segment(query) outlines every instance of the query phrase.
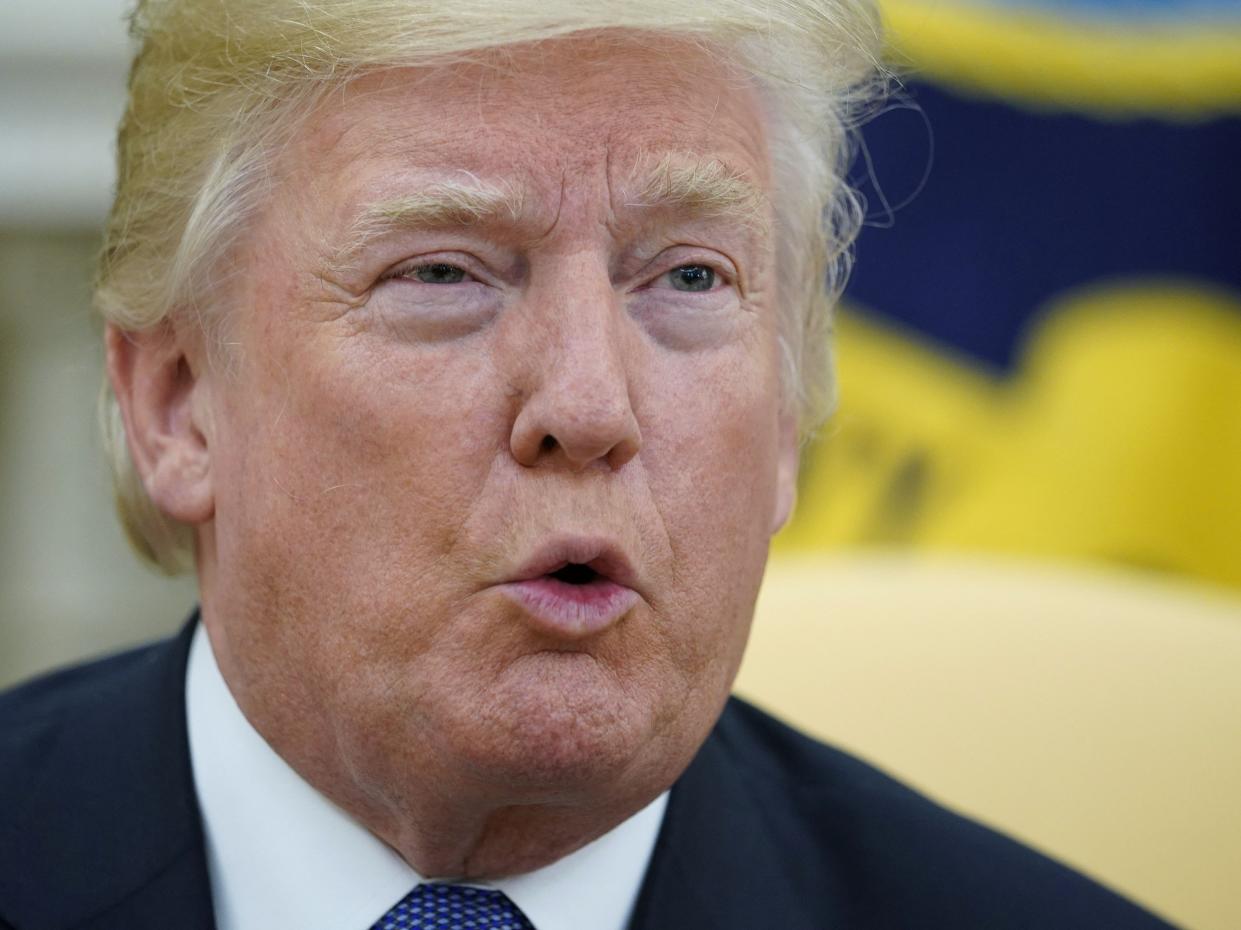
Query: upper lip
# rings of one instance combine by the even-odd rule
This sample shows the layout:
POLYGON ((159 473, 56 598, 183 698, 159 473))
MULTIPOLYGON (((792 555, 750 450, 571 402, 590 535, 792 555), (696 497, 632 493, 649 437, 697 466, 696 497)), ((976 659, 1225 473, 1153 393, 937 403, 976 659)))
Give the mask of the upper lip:
POLYGON ((539 547, 535 554, 518 568, 509 581, 516 582, 531 580, 555 572, 569 564, 585 565, 601 576, 614 583, 628 587, 634 587, 636 576, 632 563, 620 546, 606 539, 582 537, 562 537, 551 540, 539 547))

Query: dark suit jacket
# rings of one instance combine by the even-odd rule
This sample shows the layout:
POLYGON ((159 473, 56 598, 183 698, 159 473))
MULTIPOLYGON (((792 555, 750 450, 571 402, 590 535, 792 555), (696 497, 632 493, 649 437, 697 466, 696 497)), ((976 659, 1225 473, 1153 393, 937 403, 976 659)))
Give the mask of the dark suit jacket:
MULTIPOLYGON (((1153 930, 1167 925, 1073 872, 945 809, 838 750, 814 742, 735 699, 688 770, 676 785, 633 919, 633 930, 897 930, 1016 930, 1021 927, 1066 930, 1153 930)), ((202 834, 188 753, 183 684, 192 623, 177 638, 96 663, 55 673, 0 696, 0 928, 22 930, 211 930, 213 918, 202 834)))

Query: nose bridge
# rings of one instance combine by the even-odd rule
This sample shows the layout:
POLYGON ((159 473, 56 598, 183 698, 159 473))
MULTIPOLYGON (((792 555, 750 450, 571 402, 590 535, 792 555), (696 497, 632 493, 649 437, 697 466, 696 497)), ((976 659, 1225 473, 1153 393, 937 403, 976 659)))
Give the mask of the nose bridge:
POLYGON ((609 281, 586 283, 584 274, 576 287, 571 285, 549 302, 549 368, 545 373, 549 387, 566 390, 570 398, 586 403, 606 404, 616 399, 615 395, 627 395, 628 387, 617 299, 609 281))
POLYGON ((528 466, 545 457, 561 456, 576 468, 600 461, 617 468, 635 454, 641 441, 630 397, 630 381, 622 312, 605 263, 587 254, 558 262, 555 273, 531 291, 526 324, 532 328, 525 397, 514 426, 512 445, 517 459, 528 466))

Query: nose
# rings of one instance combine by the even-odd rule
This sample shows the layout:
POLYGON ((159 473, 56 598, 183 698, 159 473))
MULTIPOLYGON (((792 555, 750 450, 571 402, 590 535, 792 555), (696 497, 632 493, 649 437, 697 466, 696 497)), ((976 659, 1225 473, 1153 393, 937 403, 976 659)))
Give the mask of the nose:
POLYGON ((523 361, 523 399, 513 425, 510 441, 511 453, 520 464, 529 468, 560 460, 577 471, 594 465, 617 470, 639 453, 642 438, 630 397, 622 317, 608 275, 588 275, 579 270, 560 296, 544 293, 540 311, 530 314, 538 320, 531 324, 540 330, 529 343, 541 347, 530 350, 523 361))

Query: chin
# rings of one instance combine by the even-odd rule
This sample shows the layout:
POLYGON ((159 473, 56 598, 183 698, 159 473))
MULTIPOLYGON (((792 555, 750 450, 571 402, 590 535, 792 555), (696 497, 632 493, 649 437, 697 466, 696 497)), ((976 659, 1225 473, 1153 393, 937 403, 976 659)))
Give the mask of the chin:
POLYGON ((453 737, 454 748, 481 779, 540 794, 572 796, 582 790, 597 792, 600 787, 620 783, 645 766, 648 759, 661 756, 667 734, 667 694, 636 686, 627 687, 588 654, 550 652, 529 656, 498 683, 470 721, 463 721, 453 737))

